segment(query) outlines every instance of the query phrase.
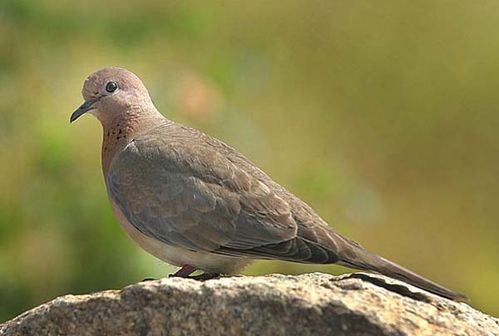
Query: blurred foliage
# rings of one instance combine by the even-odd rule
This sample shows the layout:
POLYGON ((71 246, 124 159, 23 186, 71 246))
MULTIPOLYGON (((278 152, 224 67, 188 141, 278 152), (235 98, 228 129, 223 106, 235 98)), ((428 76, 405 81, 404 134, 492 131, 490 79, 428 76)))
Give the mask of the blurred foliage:
MULTIPOLYGON (((145 81, 159 109, 168 117, 203 130, 237 147, 278 181, 312 205, 334 227, 365 246, 432 279, 469 295, 474 306, 492 314, 499 314, 499 94, 499 3, 495 1, 306 1, 209 1, 115 0, 111 1, 1 0, 0 5, 0 249, 0 322, 58 295, 118 288, 147 277, 162 277, 174 269, 149 256, 128 239, 111 214, 100 170, 100 125, 88 116, 69 126, 68 116, 81 102, 80 88, 88 73, 112 64, 132 69, 145 81)), ((303 265, 280 262, 256 262, 245 273, 325 271, 346 271, 336 266, 303 265)))

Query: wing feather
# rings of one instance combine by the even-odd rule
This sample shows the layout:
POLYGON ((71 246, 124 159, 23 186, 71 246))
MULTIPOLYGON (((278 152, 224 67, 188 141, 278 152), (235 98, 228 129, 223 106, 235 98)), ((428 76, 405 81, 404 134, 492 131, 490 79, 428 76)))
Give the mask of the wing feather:
POLYGON ((216 252, 221 249, 241 251, 254 249, 265 245, 276 244, 290 240, 296 236, 297 226, 288 203, 278 196, 261 181, 239 168, 210 146, 190 145, 184 142, 165 139, 160 135, 153 133, 136 139, 114 158, 108 174, 109 192, 132 225, 144 234, 168 244, 196 251, 216 252))

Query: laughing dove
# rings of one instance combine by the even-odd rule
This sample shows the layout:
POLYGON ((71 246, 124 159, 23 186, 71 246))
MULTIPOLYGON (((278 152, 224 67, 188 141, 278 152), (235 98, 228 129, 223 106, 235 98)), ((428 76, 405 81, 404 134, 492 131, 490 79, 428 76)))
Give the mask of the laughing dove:
POLYGON ((103 127, 102 166, 109 198, 115 215, 133 240, 148 252, 162 260, 181 267, 173 276, 188 277, 197 269, 206 272, 194 278, 207 279, 223 274, 236 274, 253 259, 275 259, 302 263, 325 264, 335 263, 358 269, 374 271, 406 282, 444 297, 456 300, 465 299, 462 295, 445 288, 367 250, 355 242, 337 233, 309 206, 273 180, 244 156, 226 144, 199 131, 168 120, 155 108, 146 88, 138 77, 125 69, 112 67, 100 70, 90 75, 85 81, 82 92, 85 102, 70 116, 71 123, 86 112, 97 116, 103 127))

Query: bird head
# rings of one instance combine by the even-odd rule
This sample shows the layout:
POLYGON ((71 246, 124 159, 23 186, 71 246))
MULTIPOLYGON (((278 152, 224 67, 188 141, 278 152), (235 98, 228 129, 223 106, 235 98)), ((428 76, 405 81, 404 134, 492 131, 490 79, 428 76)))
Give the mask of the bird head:
POLYGON ((148 91, 140 79, 134 74, 126 69, 115 67, 108 67, 97 71, 92 74, 85 80, 82 91, 84 102, 77 110, 73 112, 70 118, 71 123, 87 112, 97 117, 103 125, 110 121, 125 117, 125 113, 144 113, 148 107, 153 106, 148 91))

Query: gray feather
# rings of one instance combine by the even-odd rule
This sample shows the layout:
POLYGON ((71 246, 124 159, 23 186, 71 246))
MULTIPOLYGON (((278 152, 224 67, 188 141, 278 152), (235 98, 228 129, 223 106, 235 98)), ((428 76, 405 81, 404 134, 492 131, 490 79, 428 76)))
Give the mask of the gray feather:
POLYGON ((108 176, 108 184, 111 195, 130 222, 142 233, 168 244, 193 250, 235 255, 252 254, 251 250, 264 246, 269 246, 294 239, 298 230, 290 205, 260 179, 229 160, 213 146, 203 144, 202 140, 187 133, 189 129, 183 128, 174 130, 166 124, 131 142, 112 162, 108 176))

